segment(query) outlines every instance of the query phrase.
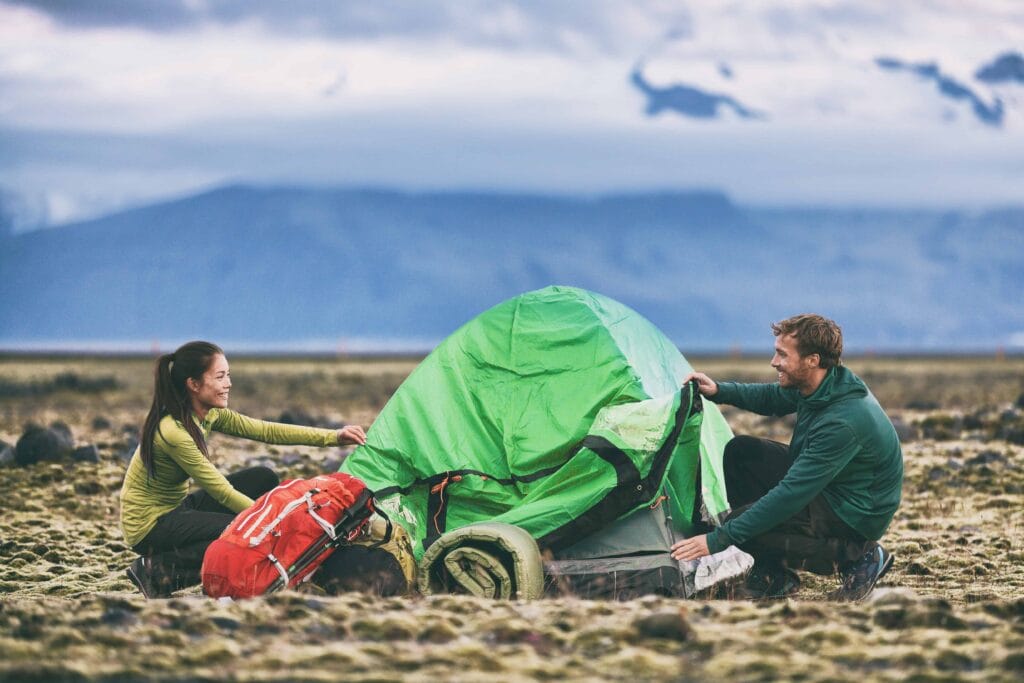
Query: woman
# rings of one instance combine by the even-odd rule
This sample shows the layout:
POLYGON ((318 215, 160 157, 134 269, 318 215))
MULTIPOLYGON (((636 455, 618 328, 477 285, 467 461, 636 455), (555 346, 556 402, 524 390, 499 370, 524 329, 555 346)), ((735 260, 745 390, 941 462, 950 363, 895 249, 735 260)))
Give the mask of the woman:
POLYGON ((121 492, 121 526, 127 543, 141 556, 128 568, 128 576, 146 597, 165 597, 174 591, 197 583, 205 550, 241 511, 253 504, 254 499, 278 485, 280 479, 267 467, 251 467, 225 477, 210 463, 206 440, 211 430, 273 444, 328 446, 365 443, 365 432, 357 425, 331 430, 258 421, 227 409, 231 381, 228 363, 221 348, 208 342, 194 341, 181 346, 174 353, 162 355, 156 363, 154 400, 145 421, 139 445, 128 466, 121 492), (188 482, 190 478, 202 489, 188 495, 188 482))

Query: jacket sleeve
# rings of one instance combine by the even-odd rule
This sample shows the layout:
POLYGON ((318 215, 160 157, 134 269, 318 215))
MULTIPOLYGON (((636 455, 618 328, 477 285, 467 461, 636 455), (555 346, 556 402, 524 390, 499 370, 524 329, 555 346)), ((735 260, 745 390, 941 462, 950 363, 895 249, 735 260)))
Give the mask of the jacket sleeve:
POLYGON ((233 487, 230 483, 203 454, 187 431, 178 425, 171 429, 166 429, 156 437, 163 441, 164 451, 205 491, 217 502, 235 512, 239 512, 251 506, 254 501, 233 487))
POLYGON ((798 392, 794 389, 784 389, 779 384, 720 382, 718 386, 718 392, 710 399, 716 403, 722 403, 735 406, 744 410, 767 416, 782 416, 796 412, 798 392))
POLYGON ((220 409, 211 427, 214 431, 270 444, 287 445, 334 446, 338 445, 337 432, 333 430, 271 422, 254 419, 228 409, 220 409))
POLYGON ((806 444, 783 479, 765 495, 740 514, 707 535, 708 548, 712 553, 722 551, 730 545, 739 545, 770 530, 794 515, 811 502, 813 498, 821 492, 858 452, 859 445, 852 429, 848 425, 832 423, 809 435, 806 444))

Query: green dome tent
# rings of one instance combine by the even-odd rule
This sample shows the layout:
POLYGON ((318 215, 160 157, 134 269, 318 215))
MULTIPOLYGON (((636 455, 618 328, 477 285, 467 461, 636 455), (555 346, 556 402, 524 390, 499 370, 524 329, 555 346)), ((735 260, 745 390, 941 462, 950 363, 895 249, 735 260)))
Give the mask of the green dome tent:
POLYGON ((578 594, 623 596, 647 592, 682 594, 680 567, 667 554, 668 546, 702 518, 716 524, 728 511, 721 468, 722 450, 732 434, 716 406, 680 384, 691 368, 679 351, 652 323, 616 301, 579 288, 549 287, 509 299, 468 322, 437 347, 400 386, 369 431, 367 441, 346 459, 341 470, 360 477, 377 492, 380 507, 412 536, 417 560, 443 534, 480 522, 507 523, 525 530, 545 552, 550 591, 567 585, 578 594))

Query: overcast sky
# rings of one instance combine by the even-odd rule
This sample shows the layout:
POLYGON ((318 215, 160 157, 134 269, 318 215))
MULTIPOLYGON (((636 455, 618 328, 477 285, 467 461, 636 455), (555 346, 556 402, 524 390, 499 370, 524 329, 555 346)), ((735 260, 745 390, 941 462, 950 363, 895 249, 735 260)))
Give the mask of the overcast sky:
POLYGON ((232 182, 583 192, 677 188, 720 188, 738 201, 761 204, 972 206, 1019 203, 1024 180, 1024 81, 981 82, 976 72, 1003 54, 1024 52, 1024 3, 1012 0, 717 2, 505 2, 493 0, 334 2, 232 0, 90 0, 86 2, 0 0, 0 190, 20 201, 23 213, 44 213, 56 223, 232 182), (715 103, 728 99, 758 114, 749 119, 715 103), (701 118, 682 110, 694 103, 718 115, 701 118), (978 105, 1000 114, 997 125, 976 115, 978 105), (910 66, 883 70, 876 61, 881 56, 910 66), (652 90, 647 95, 630 80, 635 70, 652 90), (937 76, 930 81, 917 67, 934 64, 937 76))

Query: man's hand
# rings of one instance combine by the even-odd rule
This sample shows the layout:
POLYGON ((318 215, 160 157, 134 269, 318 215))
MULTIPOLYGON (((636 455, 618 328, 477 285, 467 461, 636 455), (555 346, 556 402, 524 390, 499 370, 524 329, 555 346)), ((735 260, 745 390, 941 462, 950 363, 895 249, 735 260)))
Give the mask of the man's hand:
POLYGON ((703 396, 712 397, 718 393, 718 388, 717 383, 704 373, 695 372, 688 375, 683 382, 684 385, 695 379, 698 383, 698 389, 703 396))
POLYGON ((670 553, 673 558, 678 561, 691 561, 710 554, 707 542, 706 535, 700 535, 685 539, 674 544, 670 549, 670 553))
POLYGON ((359 425, 349 425, 337 430, 337 439, 339 445, 362 445, 366 443, 366 436, 364 430, 359 425))

